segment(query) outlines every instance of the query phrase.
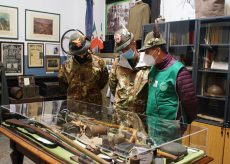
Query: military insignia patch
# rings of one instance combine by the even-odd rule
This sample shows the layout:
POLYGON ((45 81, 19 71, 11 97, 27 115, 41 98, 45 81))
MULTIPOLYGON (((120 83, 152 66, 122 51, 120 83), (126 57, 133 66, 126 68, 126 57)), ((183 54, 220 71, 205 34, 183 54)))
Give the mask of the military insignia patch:
POLYGON ((82 47, 82 43, 80 39, 81 38, 78 38, 72 41, 77 47, 81 48, 82 47))
POLYGON ((166 91, 168 87, 167 83, 163 82, 160 84, 160 90, 162 91, 166 91))
POLYGON ((120 34, 116 34, 114 37, 114 39, 116 43, 120 43, 121 41, 121 35, 120 34))

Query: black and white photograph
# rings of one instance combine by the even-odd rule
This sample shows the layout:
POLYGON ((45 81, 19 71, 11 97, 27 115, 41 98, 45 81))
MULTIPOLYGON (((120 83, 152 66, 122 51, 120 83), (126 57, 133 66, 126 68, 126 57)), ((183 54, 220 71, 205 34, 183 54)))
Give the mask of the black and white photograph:
POLYGON ((6 75, 11 76, 19 75, 23 75, 23 66, 24 48, 24 43, 14 42, 1 42, 1 60, 5 68, 6 75))
POLYGON ((46 54, 44 55, 55 55, 59 56, 60 54, 60 44, 52 44, 46 43, 45 46, 45 50, 46 54))
POLYGON ((124 0, 122 1, 121 1, 109 4, 108 3, 106 11, 107 13, 107 33, 109 34, 113 34, 119 29, 123 26, 128 27, 129 12, 130 6, 131 8, 134 4, 135 3, 130 3, 130 1, 124 0))

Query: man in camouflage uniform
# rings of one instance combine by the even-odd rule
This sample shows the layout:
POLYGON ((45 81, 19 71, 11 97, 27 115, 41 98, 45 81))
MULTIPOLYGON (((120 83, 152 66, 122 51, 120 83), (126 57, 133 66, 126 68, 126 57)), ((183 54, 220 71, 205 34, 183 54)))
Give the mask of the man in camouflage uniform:
POLYGON ((114 36, 115 42, 115 51, 120 54, 113 64, 110 74, 109 79, 109 84, 111 91, 114 96, 114 104, 115 114, 113 117, 113 121, 123 126, 133 128, 145 134, 145 129, 143 125, 143 118, 140 118, 136 113, 140 114, 144 113, 146 109, 147 99, 147 92, 148 88, 147 81, 148 77, 149 67, 140 62, 140 55, 137 50, 133 34, 126 29, 121 29, 116 32, 114 36))
POLYGON ((108 71, 106 67, 105 62, 99 57, 94 55, 89 49, 90 45, 90 41, 86 37, 84 34, 77 30, 76 32, 70 36, 69 47, 69 53, 71 56, 60 68, 58 78, 59 76, 60 84, 61 86, 67 88, 67 99, 76 100, 92 103, 98 104, 102 105, 102 96, 101 91, 105 86, 108 80, 108 71))
POLYGON ((144 113, 145 111, 147 100, 147 81, 148 77, 149 67, 145 66, 140 67, 136 67, 138 63, 140 56, 136 48, 136 44, 135 43, 133 34, 126 29, 121 29, 116 32, 114 36, 115 42, 115 51, 120 54, 113 64, 110 74, 109 79, 109 85, 112 93, 115 97, 114 105, 114 109, 124 110, 139 113, 144 113))

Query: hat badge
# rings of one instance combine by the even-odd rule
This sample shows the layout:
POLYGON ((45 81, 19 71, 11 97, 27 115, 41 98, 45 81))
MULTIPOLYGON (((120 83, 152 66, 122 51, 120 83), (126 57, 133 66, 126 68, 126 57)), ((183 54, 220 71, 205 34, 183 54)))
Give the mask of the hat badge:
POLYGON ((114 37, 114 39, 116 43, 120 43, 121 41, 121 35, 120 34, 116 34, 114 37))
POLYGON ((155 43, 159 42, 159 38, 153 38, 149 40, 148 44, 157 44, 155 43))
POLYGON ((81 46, 82 48, 82 43, 80 39, 81 38, 78 38, 72 41, 76 46, 80 48, 81 46))

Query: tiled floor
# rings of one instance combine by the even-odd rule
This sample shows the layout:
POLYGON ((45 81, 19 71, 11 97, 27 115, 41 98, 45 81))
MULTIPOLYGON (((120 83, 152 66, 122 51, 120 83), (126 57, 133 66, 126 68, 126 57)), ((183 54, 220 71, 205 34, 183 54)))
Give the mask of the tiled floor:
MULTIPOLYGON (((11 151, 9 139, 0 133, 0 163, 3 164, 9 164, 11 163, 10 154, 12 150, 11 151)), ((25 157, 24 158, 24 162, 22 163, 26 164, 30 164, 33 163, 31 160, 25 157)))

